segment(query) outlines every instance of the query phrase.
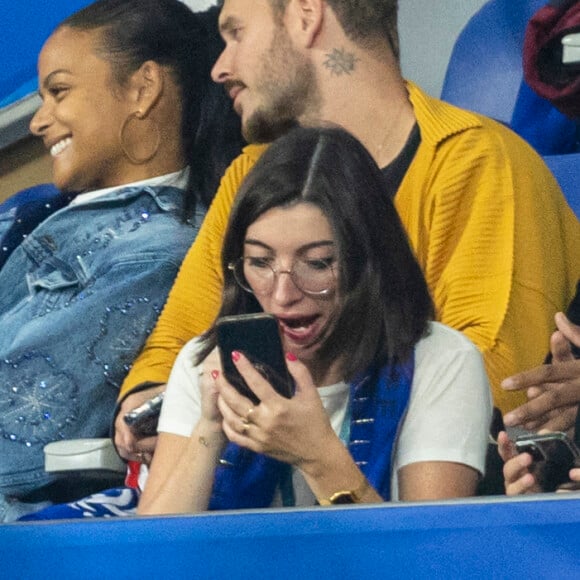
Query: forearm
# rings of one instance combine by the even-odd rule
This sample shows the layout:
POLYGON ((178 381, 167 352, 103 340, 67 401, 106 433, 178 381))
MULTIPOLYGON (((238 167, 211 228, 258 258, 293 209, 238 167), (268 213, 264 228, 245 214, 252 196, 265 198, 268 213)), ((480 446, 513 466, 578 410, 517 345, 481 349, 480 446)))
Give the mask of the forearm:
POLYGON ((191 436, 186 439, 174 435, 167 446, 162 440, 160 447, 155 454, 149 478, 138 506, 138 515, 154 515, 201 512, 207 509, 212 491, 215 470, 225 443, 225 438, 219 425, 201 420, 195 428, 191 436), (184 440, 175 445, 175 438, 184 440))
POLYGON ((379 503, 384 501, 372 486, 364 484, 366 478, 355 463, 348 451, 338 438, 333 444, 327 447, 325 455, 314 461, 304 462, 298 466, 308 485, 317 499, 327 499, 337 492, 344 491, 363 490, 360 499, 360 503, 379 503))

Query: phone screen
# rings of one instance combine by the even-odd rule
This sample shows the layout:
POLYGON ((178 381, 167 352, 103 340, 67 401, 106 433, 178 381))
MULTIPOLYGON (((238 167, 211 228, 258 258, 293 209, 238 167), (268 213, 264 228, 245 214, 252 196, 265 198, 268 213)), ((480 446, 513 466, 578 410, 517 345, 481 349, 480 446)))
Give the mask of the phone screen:
POLYGON ((226 378, 239 392, 257 404, 259 400, 245 382, 235 366, 231 358, 232 351, 236 350, 241 352, 251 361, 254 366, 268 381, 276 391, 287 398, 291 398, 294 392, 294 384, 287 368, 277 323, 276 319, 267 313, 254 314, 223 317, 217 321, 217 340, 220 353, 223 371, 226 378))

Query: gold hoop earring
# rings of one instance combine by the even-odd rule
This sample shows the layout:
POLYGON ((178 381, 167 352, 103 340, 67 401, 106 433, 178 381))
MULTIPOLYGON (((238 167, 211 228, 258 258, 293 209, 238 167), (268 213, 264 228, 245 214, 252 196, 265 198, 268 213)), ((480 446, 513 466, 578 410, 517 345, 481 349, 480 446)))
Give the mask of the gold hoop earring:
MULTIPOLYGON (((133 163, 137 165, 141 165, 148 162, 157 154, 160 144, 161 136, 159 128, 156 122, 151 119, 144 119, 143 115, 141 111, 136 111, 128 115, 121 126, 119 134, 119 140, 121 148, 125 156, 133 163), (130 124, 133 120, 142 121, 148 121, 155 134, 155 139, 153 148, 151 152, 140 157, 132 153, 127 146, 126 141, 126 132, 130 124)), ((143 139, 138 139, 136 142, 143 143, 148 141, 143 139)))

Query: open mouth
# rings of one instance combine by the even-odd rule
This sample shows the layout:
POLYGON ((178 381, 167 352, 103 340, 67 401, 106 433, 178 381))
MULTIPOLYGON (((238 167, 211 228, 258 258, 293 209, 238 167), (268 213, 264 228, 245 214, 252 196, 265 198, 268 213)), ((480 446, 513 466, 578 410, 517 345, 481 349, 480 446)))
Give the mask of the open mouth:
POLYGON ((292 340, 298 342, 309 342, 316 338, 319 326, 318 322, 319 316, 318 314, 309 316, 292 318, 282 318, 278 317, 280 328, 283 334, 292 340))
POLYGON ((71 137, 66 137, 56 143, 50 147, 50 155, 54 157, 58 155, 68 147, 72 141, 71 137))

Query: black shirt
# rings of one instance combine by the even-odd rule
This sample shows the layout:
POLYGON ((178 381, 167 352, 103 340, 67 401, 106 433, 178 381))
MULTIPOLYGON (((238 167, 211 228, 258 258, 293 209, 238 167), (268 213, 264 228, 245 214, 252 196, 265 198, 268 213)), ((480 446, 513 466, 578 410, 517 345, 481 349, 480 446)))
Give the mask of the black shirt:
POLYGON ((421 135, 418 125, 415 123, 404 146, 398 156, 392 162, 382 169, 383 174, 386 182, 387 192, 394 198, 421 142, 421 135))

